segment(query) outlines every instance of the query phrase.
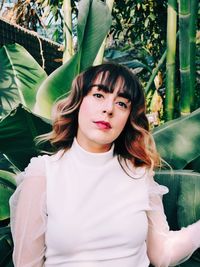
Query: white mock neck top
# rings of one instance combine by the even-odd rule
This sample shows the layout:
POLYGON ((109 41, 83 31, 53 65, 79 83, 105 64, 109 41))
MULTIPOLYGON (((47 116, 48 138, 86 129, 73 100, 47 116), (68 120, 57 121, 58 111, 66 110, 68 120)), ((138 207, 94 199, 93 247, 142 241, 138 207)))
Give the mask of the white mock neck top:
POLYGON ((75 139, 72 146, 67 152, 61 151, 51 156, 46 155, 33 158, 27 168, 16 178, 18 186, 10 200, 11 216, 11 227, 14 244, 13 261, 15 267, 147 267, 150 260, 154 267, 162 267, 175 266, 186 260, 200 245, 200 220, 178 231, 170 231, 162 204, 162 195, 168 192, 167 188, 156 183, 153 178, 153 173, 144 168, 132 168, 129 172, 134 178, 129 177, 122 169, 117 159, 113 154, 114 146, 107 153, 90 153, 81 148, 75 139))
MULTIPOLYGON (((47 172, 47 211, 48 217, 46 235, 46 267, 54 266, 59 267, 114 267, 131 266, 144 267, 149 265, 146 251, 147 219, 145 211, 148 209, 148 200, 145 177, 138 179, 138 175, 135 179, 129 177, 122 169, 118 161, 117 156, 113 156, 114 146, 107 152, 103 153, 93 153, 85 151, 78 143, 75 139, 71 148, 64 155, 60 157, 61 153, 52 158, 48 161, 47 172)), ((140 167, 140 172, 144 173, 144 169, 140 167)))

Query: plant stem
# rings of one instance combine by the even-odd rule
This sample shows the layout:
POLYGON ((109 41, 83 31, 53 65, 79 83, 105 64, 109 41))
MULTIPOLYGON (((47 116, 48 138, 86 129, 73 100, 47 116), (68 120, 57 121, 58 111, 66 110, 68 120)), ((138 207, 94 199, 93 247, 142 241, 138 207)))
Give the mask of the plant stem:
POLYGON ((172 120, 173 118, 174 113, 175 85, 175 61, 176 55, 175 57, 176 51, 176 41, 177 21, 177 1, 175 0, 169 0, 168 2, 167 15, 167 45, 166 66, 166 101, 165 99, 166 107, 166 114, 167 120, 172 120))
POLYGON ((195 86, 196 76, 196 33, 198 14, 198 0, 191 0, 191 11, 190 26, 189 24, 190 30, 190 74, 191 72, 190 79, 190 87, 191 91, 190 92, 190 107, 192 112, 194 105, 195 86))
POLYGON ((191 85, 190 80, 190 51, 189 36, 189 32, 190 10, 190 1, 188 0, 179 0, 179 29, 180 33, 179 42, 179 51, 180 69, 180 73, 181 77, 180 78, 181 82, 180 99, 180 109, 181 115, 186 115, 190 113, 190 98, 191 100, 190 93, 191 92, 190 85, 191 85))
POLYGON ((145 88, 145 94, 147 95, 154 80, 154 79, 158 72, 161 66, 164 62, 166 58, 166 50, 163 54, 156 67, 153 71, 149 80, 145 88))
POLYGON ((71 0, 64 0, 63 3, 62 7, 64 16, 64 26, 63 24, 64 40, 65 46, 63 54, 63 64, 67 61, 73 56, 74 52, 73 46, 72 29, 72 13, 71 0))

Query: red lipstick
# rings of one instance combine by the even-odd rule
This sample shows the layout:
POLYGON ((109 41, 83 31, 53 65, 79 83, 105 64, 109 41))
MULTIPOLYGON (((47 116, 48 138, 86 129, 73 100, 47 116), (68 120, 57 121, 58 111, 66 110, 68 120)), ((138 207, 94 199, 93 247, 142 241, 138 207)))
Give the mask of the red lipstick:
POLYGON ((99 127, 97 128, 104 129, 111 129, 111 126, 109 122, 103 121, 95 121, 94 123, 99 127))

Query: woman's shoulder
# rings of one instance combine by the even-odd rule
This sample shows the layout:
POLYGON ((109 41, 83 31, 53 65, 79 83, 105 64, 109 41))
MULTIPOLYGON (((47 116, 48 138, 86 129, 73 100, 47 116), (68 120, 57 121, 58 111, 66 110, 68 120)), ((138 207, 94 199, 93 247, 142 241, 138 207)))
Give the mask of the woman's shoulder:
POLYGON ((58 158, 61 153, 60 151, 54 154, 45 154, 37 156, 31 158, 28 165, 27 166, 24 170, 23 173, 25 173, 27 175, 33 174, 37 174, 39 175, 44 174, 45 169, 46 167, 46 163, 50 162, 57 158, 58 158))
POLYGON ((29 163, 22 173, 23 175, 30 176, 44 176, 46 173, 46 169, 49 168, 55 164, 59 164, 60 163, 60 159, 62 159, 62 157, 66 152, 62 149, 53 154, 45 154, 34 157, 31 158, 29 163))
POLYGON ((36 156, 31 158, 28 164, 23 171, 16 173, 15 179, 17 184, 18 185, 22 183, 22 181, 27 180, 27 178, 29 178, 28 180, 32 179, 31 177, 35 178, 34 179, 42 177, 46 177, 46 168, 48 168, 48 166, 51 166, 51 163, 54 162, 61 157, 63 152, 61 151, 59 151, 54 154, 45 154, 36 156))
POLYGON ((33 168, 35 167, 40 168, 44 168, 46 163, 50 162, 50 163, 57 160, 61 158, 64 153, 64 150, 60 150, 52 154, 45 154, 34 157, 33 156, 30 160, 30 163, 28 165, 25 169, 25 171, 29 169, 30 167, 33 168))
POLYGON ((149 169, 148 172, 147 180, 145 181, 147 181, 148 191, 150 196, 154 196, 157 195, 161 196, 168 193, 169 190, 168 189, 166 186, 162 185, 155 181, 154 177, 156 173, 155 171, 149 169))

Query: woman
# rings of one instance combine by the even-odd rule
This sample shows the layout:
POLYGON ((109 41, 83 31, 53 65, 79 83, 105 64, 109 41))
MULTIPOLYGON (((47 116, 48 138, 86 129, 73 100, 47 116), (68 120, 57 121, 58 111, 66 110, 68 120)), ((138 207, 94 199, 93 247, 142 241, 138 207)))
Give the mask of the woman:
POLYGON ((150 262, 157 267, 172 266, 189 257, 193 251, 200 246, 200 242, 195 233, 200 233, 200 222, 176 232, 169 231, 162 205, 162 195, 169 191, 166 187, 158 185, 153 179, 153 169, 160 165, 160 159, 149 131, 148 123, 145 113, 145 100, 143 91, 138 81, 131 71, 120 65, 108 63, 93 67, 82 73, 74 80, 71 91, 68 97, 58 103, 53 113, 53 131, 45 137, 57 149, 57 153, 50 156, 46 155, 33 158, 23 174, 22 181, 11 200, 12 212, 12 219, 11 223, 14 242, 14 249, 13 258, 16 267, 37 267, 41 266, 54 267, 148 267, 150 262))

